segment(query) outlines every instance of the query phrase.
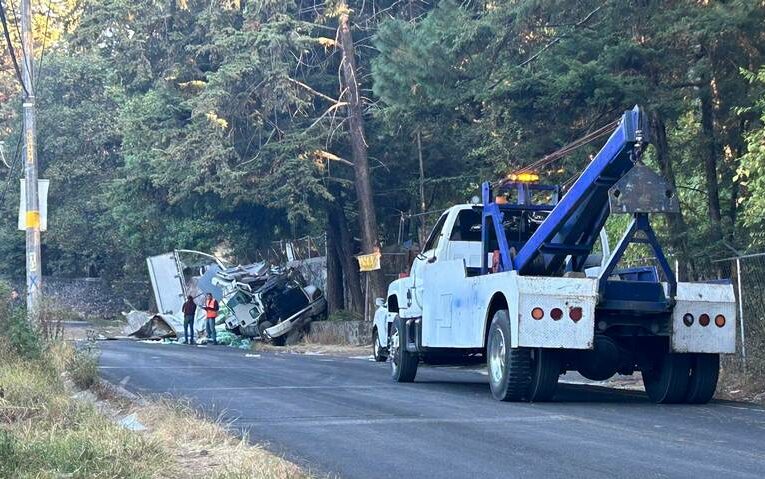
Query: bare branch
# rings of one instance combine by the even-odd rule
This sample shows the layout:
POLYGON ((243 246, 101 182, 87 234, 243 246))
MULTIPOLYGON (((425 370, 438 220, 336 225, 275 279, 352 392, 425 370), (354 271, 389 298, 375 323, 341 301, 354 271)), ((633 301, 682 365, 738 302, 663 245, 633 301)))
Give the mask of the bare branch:
POLYGON ((322 93, 317 91, 306 84, 294 79, 287 77, 288 81, 304 89, 310 93, 333 103, 338 103, 339 101, 322 93))

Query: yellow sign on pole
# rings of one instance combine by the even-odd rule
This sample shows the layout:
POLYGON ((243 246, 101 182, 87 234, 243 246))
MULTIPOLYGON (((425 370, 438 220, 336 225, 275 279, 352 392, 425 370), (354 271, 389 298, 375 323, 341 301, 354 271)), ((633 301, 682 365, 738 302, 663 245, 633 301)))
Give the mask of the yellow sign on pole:
POLYGON ((378 250, 374 252, 369 254, 355 256, 359 263, 360 271, 365 272, 375 271, 381 269, 380 262, 381 254, 378 250))

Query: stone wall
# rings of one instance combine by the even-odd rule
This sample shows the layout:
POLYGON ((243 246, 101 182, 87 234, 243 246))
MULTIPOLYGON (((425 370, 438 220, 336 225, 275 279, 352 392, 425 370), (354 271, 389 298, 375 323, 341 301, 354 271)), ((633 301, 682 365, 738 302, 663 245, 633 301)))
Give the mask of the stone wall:
POLYGON ((309 340, 315 342, 322 344, 340 344, 363 345, 370 345, 372 340, 372 331, 373 323, 368 321, 315 321, 310 324, 309 340))
MULTIPOLYGON (((55 306, 72 310, 85 317, 109 319, 121 316, 121 312, 132 309, 126 302, 130 303, 134 308, 141 310, 149 310, 155 307, 152 289, 149 280, 121 280, 110 282, 100 278, 78 278, 44 277, 43 282, 43 294, 46 301, 52 302, 55 306)), ((6 279, 24 296, 25 284, 23 279, 6 279)))

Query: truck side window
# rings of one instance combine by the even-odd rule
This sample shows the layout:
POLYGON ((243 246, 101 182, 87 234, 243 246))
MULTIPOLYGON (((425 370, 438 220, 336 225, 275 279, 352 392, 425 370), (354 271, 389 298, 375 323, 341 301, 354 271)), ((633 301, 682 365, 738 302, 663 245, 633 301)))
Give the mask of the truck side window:
POLYGON ((482 219, 481 212, 471 209, 467 209, 459 212, 450 236, 450 241, 460 241, 481 242, 481 229, 482 219))
POLYGON ((445 212, 439 219, 427 240, 424 247, 422 251, 425 252, 433 250, 437 248, 439 241, 441 237, 441 232, 448 216, 445 212))

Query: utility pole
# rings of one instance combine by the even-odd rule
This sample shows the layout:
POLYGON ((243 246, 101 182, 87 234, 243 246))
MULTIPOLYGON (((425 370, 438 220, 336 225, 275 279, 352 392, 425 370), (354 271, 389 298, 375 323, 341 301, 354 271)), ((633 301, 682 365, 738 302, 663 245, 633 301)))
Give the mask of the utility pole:
MULTIPOLYGON (((417 135, 418 158, 419 162, 419 184, 420 206, 420 213, 426 213, 425 190, 425 178, 423 157, 422 153, 421 132, 418 128, 417 135)), ((426 239, 427 231, 425 221, 425 216, 423 215, 420 220, 419 237, 420 244, 422 245, 426 239)))
POLYGON ((32 320, 37 318, 42 297, 42 279, 40 221, 38 186, 38 170, 36 140, 35 96, 34 87, 34 52, 32 10, 31 0, 21 0, 21 24, 24 59, 22 67, 22 77, 26 92, 23 103, 23 126, 24 144, 23 155, 25 168, 26 190, 26 210, 25 214, 26 228, 26 270, 27 304, 28 318, 32 320))

